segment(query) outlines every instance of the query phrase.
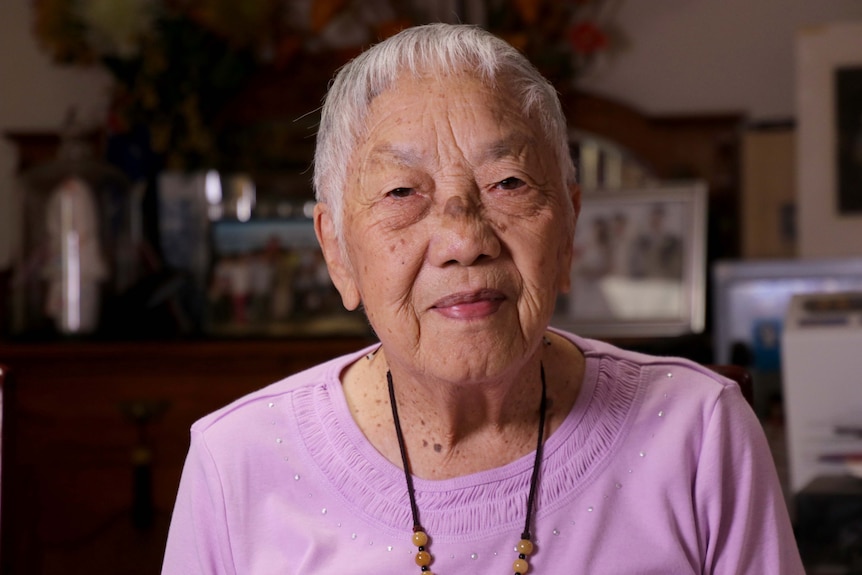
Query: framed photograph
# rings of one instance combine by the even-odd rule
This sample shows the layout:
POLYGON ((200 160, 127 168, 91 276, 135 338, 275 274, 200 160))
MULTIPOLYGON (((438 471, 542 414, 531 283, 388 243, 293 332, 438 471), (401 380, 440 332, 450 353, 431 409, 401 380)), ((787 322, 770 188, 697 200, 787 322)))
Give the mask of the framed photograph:
POLYGON ((348 312, 343 308, 340 297, 329 276, 325 262, 314 233, 312 220, 305 218, 214 222, 211 231, 213 256, 207 288, 206 332, 216 336, 273 336, 358 335, 367 332, 367 324, 362 313, 348 312))
POLYGON ((610 191, 585 194, 574 238, 574 259, 571 274, 571 291, 560 298, 552 324, 585 336, 604 337, 649 337, 672 336, 703 331, 705 317, 706 186, 699 181, 632 190, 610 191))
POLYGON ((796 188, 798 211, 799 253, 801 257, 846 257, 858 255, 858 246, 862 244, 862 116, 862 22, 842 22, 802 29, 796 40, 797 164, 796 188))

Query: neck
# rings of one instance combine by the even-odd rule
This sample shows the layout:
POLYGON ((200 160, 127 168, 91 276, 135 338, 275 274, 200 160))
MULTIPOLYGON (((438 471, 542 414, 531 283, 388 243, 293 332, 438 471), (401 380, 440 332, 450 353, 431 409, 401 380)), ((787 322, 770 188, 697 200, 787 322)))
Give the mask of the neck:
POLYGON ((456 476, 502 465, 531 451, 534 446, 541 393, 539 370, 538 365, 531 377, 525 375, 522 385, 511 385, 504 389, 473 383, 458 386, 428 401, 429 394, 415 393, 416 388, 409 389, 399 388, 398 382, 393 383, 393 391, 402 415, 401 419, 406 430, 405 439, 410 450, 414 473, 421 476, 438 477, 456 476))
POLYGON ((345 392, 357 423, 375 447, 394 463, 400 466, 400 457, 394 431, 385 373, 391 371, 396 402, 403 427, 405 444, 410 457, 412 472, 419 477, 440 479, 473 473, 507 464, 533 451, 535 447, 541 392, 540 364, 546 369, 548 407, 545 434, 550 435, 568 414, 580 384, 580 353, 572 346, 560 338, 554 346, 540 345, 536 352, 510 373, 493 379, 470 379, 453 382, 417 377, 408 369, 387 360, 384 349, 363 365, 366 377, 351 387, 349 374, 345 378, 345 392))
POLYGON ((535 421, 540 387, 539 373, 541 354, 537 355, 517 370, 493 379, 469 379, 465 381, 449 382, 417 377, 395 365, 388 366, 393 376, 397 400, 404 414, 413 421, 424 421, 423 425, 448 440, 443 443, 456 444, 483 430, 509 430, 535 421), (525 409, 525 405, 534 405, 535 409, 525 409))

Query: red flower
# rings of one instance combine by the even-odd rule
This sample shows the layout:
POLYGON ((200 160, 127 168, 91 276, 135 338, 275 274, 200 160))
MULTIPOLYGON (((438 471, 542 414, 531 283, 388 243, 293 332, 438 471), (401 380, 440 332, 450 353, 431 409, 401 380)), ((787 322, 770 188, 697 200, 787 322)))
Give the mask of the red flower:
POLYGON ((607 34, 595 24, 588 21, 576 23, 570 30, 569 35, 569 40, 574 50, 577 54, 589 56, 594 54, 608 47, 609 41, 607 34))

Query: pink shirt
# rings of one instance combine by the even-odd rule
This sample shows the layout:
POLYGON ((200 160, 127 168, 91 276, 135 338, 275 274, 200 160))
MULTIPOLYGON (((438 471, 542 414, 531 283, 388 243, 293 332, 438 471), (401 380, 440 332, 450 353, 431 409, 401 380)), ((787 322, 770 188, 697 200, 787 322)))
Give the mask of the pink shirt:
MULTIPOLYGON (((771 457, 761 427, 736 385, 687 360, 646 356, 567 334, 587 357, 585 379, 578 400, 560 428, 546 440, 533 529, 536 551, 530 559, 530 574, 699 574, 804 575, 771 457)), ((245 397, 195 423, 170 529, 163 575, 230 574, 419 574, 411 538, 412 519, 402 470, 381 456, 366 440, 351 417, 338 379, 341 370, 370 350, 363 350, 297 374, 245 397)), ((510 574, 523 524, 533 456, 526 456, 503 467, 445 481, 414 480, 422 524, 431 537, 432 571, 438 574, 510 574)))

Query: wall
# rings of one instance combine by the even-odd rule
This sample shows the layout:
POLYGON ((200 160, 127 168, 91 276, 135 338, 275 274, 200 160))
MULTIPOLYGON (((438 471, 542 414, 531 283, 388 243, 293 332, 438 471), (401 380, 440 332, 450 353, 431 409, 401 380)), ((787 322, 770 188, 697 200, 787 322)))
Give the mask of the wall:
POLYGON ((631 48, 614 61, 606 63, 589 78, 585 87, 628 103, 647 113, 666 114, 724 111, 742 111, 757 121, 791 117, 795 114, 794 49, 797 30, 816 24, 847 20, 862 20, 862 1, 851 0, 624 0, 619 15, 620 26, 630 38, 631 48))
MULTIPOLYGON (((785 118, 794 114, 794 34, 798 28, 819 23, 862 18, 862 1, 853 0, 629 0, 621 5, 618 15, 620 25, 628 37, 631 48, 598 68, 585 87, 636 107, 648 113, 663 114, 740 111, 755 119, 785 118)), ((15 129, 57 129, 70 106, 77 106, 81 119, 96 126, 105 107, 107 79, 99 70, 62 69, 52 66, 39 51, 30 34, 31 20, 29 0, 5 0, 0 25, 0 131, 15 129)), ((12 146, 0 141, 0 271, 9 265, 15 222, 12 197, 12 171, 15 160, 12 146)))
MULTIPOLYGON (((797 49, 798 115, 796 156, 798 165, 796 182, 800 255, 804 257, 857 256, 862 255, 862 213, 857 208, 840 214, 838 196, 839 182, 836 160, 839 156, 837 129, 836 86, 833 73, 837 67, 862 68, 862 21, 822 27, 811 27, 801 34, 797 49)), ((856 198, 862 194, 862 173, 858 156, 862 151, 862 133, 857 126, 862 119, 856 119, 862 109, 857 105, 851 108, 854 121, 850 134, 843 136, 851 149, 846 152, 855 159, 856 170, 852 170, 847 175, 856 198)), ((859 89, 850 94, 851 101, 858 102, 859 89)))

